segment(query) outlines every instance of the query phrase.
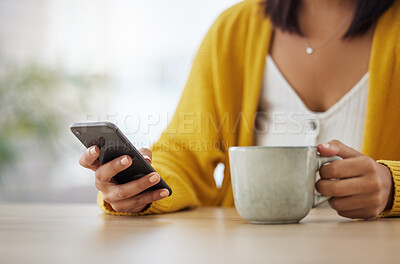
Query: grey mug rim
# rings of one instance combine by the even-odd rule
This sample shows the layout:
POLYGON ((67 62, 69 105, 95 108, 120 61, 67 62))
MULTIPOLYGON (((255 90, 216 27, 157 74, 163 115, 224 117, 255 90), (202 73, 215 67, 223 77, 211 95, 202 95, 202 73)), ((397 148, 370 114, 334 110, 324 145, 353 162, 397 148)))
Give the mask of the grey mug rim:
POLYGON ((235 146, 229 147, 229 152, 234 151, 250 149, 313 149, 317 148, 317 146, 313 146, 312 145, 308 146, 235 146))

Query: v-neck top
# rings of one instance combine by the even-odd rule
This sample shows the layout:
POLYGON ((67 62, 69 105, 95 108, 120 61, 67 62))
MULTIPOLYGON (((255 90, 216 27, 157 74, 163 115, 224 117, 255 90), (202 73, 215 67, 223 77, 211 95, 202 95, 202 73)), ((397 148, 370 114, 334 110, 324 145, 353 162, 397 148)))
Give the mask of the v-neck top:
POLYGON ((361 150, 366 112, 369 73, 367 72, 350 91, 346 93, 343 97, 325 112, 314 112, 308 109, 302 100, 280 71, 270 55, 266 57, 266 64, 263 85, 259 103, 259 109, 256 120, 255 139, 256 145, 265 146, 314 146, 320 143, 324 143, 334 139, 338 139, 347 145, 360 151, 361 150))

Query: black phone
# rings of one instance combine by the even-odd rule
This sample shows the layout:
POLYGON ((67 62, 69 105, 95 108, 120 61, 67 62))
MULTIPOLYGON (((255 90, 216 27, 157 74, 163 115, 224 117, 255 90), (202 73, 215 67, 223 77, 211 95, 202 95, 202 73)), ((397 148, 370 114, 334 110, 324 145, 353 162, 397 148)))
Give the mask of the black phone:
MULTIPOLYGON (((140 178, 152 172, 156 171, 143 157, 140 153, 119 129, 116 125, 110 122, 91 122, 87 123, 73 123, 70 128, 72 132, 82 143, 87 148, 96 144, 100 150, 100 155, 98 159, 101 164, 104 164, 123 155, 128 155, 132 158, 132 162, 131 166, 113 177, 114 180, 119 184, 123 184, 140 178)), ((173 194, 171 188, 167 185, 165 181, 161 178, 159 183, 147 189, 147 191, 165 188, 169 190, 169 195, 173 194)))

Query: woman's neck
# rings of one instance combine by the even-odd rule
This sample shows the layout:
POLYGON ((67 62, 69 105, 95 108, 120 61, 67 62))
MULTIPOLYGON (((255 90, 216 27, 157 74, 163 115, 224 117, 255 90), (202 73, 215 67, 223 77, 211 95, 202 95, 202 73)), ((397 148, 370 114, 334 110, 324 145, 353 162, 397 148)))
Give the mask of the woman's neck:
POLYGON ((328 37, 344 22, 347 24, 342 29, 340 36, 346 32, 347 28, 351 21, 352 16, 354 12, 355 4, 355 0, 302 0, 298 12, 298 22, 301 30, 306 37, 313 38, 318 42, 323 40, 328 37))
POLYGON ((330 11, 331 12, 347 12, 350 10, 352 11, 355 5, 355 0, 302 0, 300 3, 300 9, 304 12, 306 12, 310 14, 314 14, 322 12, 330 11))

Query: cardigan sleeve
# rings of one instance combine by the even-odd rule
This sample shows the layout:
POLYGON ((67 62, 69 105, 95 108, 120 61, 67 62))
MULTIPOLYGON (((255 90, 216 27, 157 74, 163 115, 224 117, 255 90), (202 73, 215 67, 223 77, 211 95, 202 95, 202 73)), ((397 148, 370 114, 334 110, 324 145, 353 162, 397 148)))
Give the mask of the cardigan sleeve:
POLYGON ((395 161, 379 160, 376 162, 378 162, 387 166, 390 170, 393 178, 394 194, 393 206, 390 210, 386 210, 380 214, 380 217, 391 217, 400 216, 400 161, 395 161))
POLYGON ((218 19, 211 28, 203 41, 193 62, 192 68, 176 111, 169 125, 160 138, 151 148, 153 155, 153 161, 152 165, 155 169, 171 188, 173 192, 171 196, 152 203, 145 211, 138 214, 120 213, 115 212, 109 204, 103 200, 102 193, 99 193, 97 201, 100 208, 106 213, 116 215, 136 215, 166 213, 199 206, 200 205, 211 205, 218 195, 218 191, 213 176, 214 169, 223 158, 221 147, 220 131, 219 126, 220 122, 215 103, 214 85, 216 84, 214 67, 216 50, 212 48, 218 43, 219 32, 217 32, 218 19))

